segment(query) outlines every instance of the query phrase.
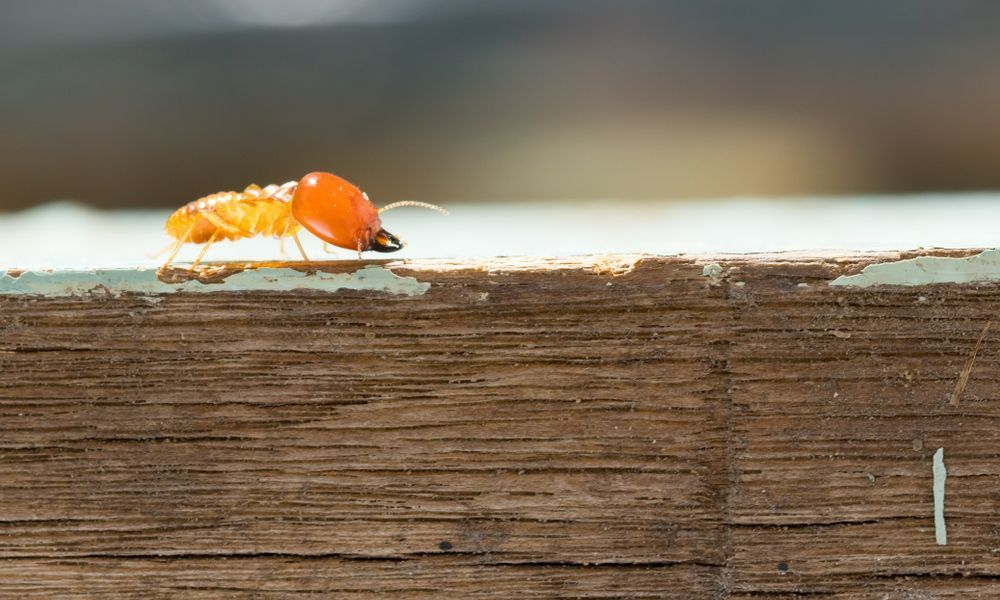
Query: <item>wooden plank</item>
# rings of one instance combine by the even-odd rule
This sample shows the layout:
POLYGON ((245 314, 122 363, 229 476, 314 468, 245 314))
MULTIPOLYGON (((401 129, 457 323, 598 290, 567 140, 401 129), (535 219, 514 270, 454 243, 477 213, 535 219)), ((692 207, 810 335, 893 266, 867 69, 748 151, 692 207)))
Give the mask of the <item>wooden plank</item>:
MULTIPOLYGON (((184 594, 193 597, 302 594, 419 596, 445 591, 461 597, 742 597, 791 594, 931 593, 946 598, 998 590, 1000 543, 994 517, 1000 507, 996 332, 984 338, 959 405, 948 405, 956 382, 1000 295, 996 284, 834 289, 827 281, 899 255, 839 257, 726 257, 722 273, 706 278, 701 258, 646 258, 640 261, 492 261, 485 263, 386 263, 396 274, 432 284, 426 293, 410 296, 352 290, 330 293, 300 291, 61 297, 0 296, 0 593, 21 596, 184 594), (936 447, 947 448, 949 546, 934 543, 930 460, 936 447)), ((336 263, 328 271, 357 269, 356 263, 336 263)))

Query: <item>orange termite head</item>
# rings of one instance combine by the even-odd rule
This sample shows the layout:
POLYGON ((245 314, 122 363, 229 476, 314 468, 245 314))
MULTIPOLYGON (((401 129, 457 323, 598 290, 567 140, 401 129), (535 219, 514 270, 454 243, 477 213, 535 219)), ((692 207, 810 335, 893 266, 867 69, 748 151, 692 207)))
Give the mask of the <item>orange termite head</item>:
POLYGON ((404 247, 404 242, 382 228, 378 210, 361 190, 346 180, 330 173, 314 172, 304 176, 299 182, 291 202, 291 209, 294 219, 309 231, 327 243, 345 249, 360 251, 395 252, 404 247))

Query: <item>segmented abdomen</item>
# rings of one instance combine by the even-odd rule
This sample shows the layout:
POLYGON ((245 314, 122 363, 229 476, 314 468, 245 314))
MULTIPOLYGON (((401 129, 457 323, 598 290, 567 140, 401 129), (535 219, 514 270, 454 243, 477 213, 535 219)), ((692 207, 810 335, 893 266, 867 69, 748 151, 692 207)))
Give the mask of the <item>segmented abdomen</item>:
POLYGON ((250 185, 242 192, 219 192, 188 203, 177 210, 167 219, 166 232, 176 239, 192 243, 205 243, 215 234, 215 240, 231 240, 259 235, 278 237, 291 236, 301 228, 291 215, 290 201, 295 189, 296 182, 290 182, 281 186, 273 185, 262 188, 256 185, 250 185))

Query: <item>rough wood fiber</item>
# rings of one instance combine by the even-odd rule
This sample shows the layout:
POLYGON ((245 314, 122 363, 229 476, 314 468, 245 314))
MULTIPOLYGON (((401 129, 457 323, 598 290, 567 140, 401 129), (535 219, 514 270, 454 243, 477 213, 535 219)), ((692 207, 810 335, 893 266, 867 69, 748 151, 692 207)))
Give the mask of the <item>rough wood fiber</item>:
POLYGON ((482 598, 533 597, 790 597, 798 593, 840 597, 958 597, 1000 595, 1000 383, 995 375, 1000 353, 996 327, 985 336, 958 406, 948 404, 957 380, 1000 297, 999 285, 856 289, 827 287, 826 281, 891 256, 826 259, 769 257, 726 259, 724 277, 703 277, 703 260, 644 258, 631 271, 584 263, 393 264, 392 271, 434 284, 426 294, 410 297, 365 292, 179 294, 160 297, 1 298, 0 312, 0 596, 324 597, 439 596, 482 598), (946 448, 949 546, 934 545, 930 458, 937 447, 946 448))

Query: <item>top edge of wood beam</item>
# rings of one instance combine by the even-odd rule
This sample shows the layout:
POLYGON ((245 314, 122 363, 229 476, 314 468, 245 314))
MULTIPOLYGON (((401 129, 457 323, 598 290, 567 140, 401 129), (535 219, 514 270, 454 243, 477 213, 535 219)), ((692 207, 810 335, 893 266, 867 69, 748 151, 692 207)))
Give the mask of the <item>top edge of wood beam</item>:
POLYGON ((0 295, 73 296, 97 292, 115 296, 120 294, 157 295, 177 293, 299 291, 335 292, 345 290, 375 291, 409 296, 426 294, 435 275, 465 271, 487 274, 582 271, 613 278, 629 275, 639 267, 684 266, 698 270, 708 283, 717 283, 730 275, 735 265, 744 270, 756 267, 820 263, 836 266, 827 285, 844 287, 907 286, 1000 282, 1000 250, 966 249, 924 249, 896 252, 849 252, 821 251, 749 254, 691 254, 669 255, 627 254, 554 257, 497 257, 486 259, 354 260, 312 262, 308 265, 293 261, 267 262, 234 262, 206 264, 191 272, 183 263, 158 276, 155 269, 140 267, 131 268, 9 269, 0 277, 0 295))

